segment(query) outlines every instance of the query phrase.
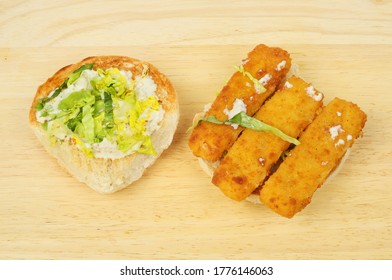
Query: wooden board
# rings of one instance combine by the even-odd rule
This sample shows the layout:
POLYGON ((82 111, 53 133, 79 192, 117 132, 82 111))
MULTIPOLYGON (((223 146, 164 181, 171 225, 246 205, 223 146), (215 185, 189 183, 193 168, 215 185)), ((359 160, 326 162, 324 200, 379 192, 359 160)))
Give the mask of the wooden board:
MULTIPOLYGON (((153 4, 140 6, 137 14, 128 18, 116 8, 113 14, 106 14, 103 8, 94 7, 92 11, 98 22, 96 30, 91 29, 86 21, 81 21, 79 30, 71 19, 87 14, 87 2, 76 2, 72 5, 50 3, 46 9, 32 7, 33 2, 2 4, 0 15, 0 99, 1 103, 0 118, 0 259, 392 259, 392 150, 390 142, 392 137, 392 88, 390 80, 392 59, 391 20, 391 5, 382 1, 354 6, 352 11, 348 6, 334 7, 334 16, 329 16, 326 4, 315 2, 314 6, 291 7, 294 18, 312 21, 304 15, 325 14, 316 27, 305 27, 292 19, 288 38, 284 38, 278 29, 289 25, 277 21, 278 26, 273 26, 273 14, 280 15, 282 2, 270 7, 272 14, 265 18, 248 18, 242 7, 251 7, 251 2, 234 2, 224 9, 207 2, 177 7, 174 11, 161 7, 161 13, 154 23, 153 4), (290 52, 295 63, 299 65, 301 76, 325 94, 327 102, 336 96, 357 103, 369 115, 363 137, 354 145, 350 156, 339 175, 316 193, 311 204, 291 220, 280 217, 264 206, 230 200, 221 194, 202 171, 187 146, 187 130, 195 113, 212 100, 233 72, 233 68, 258 42, 282 47, 290 52), (98 194, 74 179, 58 166, 57 162, 47 155, 34 136, 28 124, 28 110, 37 87, 59 68, 89 55, 120 54, 151 61, 171 79, 179 95, 181 119, 172 145, 138 182, 120 192, 110 195, 98 194), (120 34, 110 33, 121 24, 114 20, 118 17, 128 27, 137 26, 145 31, 135 31, 139 37, 136 44, 129 38, 113 43, 113 36, 120 39, 120 34), (50 12, 63 15, 65 24, 54 16, 43 23, 41 17, 50 12), (256 24, 268 24, 277 36, 256 28, 256 24), (342 26, 339 33, 332 32, 334 27, 341 26, 344 16, 351 27, 342 26), (153 37, 159 24, 163 24, 162 36, 153 37), (178 18, 186 25, 174 32, 178 18), (307 40, 320 30, 320 40, 307 40), (228 30, 219 31, 226 19, 228 30), (75 16, 71 11, 81 10, 81 15, 75 16), (100 17, 105 15, 113 27, 100 17), (180 37, 190 31, 189 37, 180 37)), ((250 13, 254 16, 265 14, 251 9, 250 13)))

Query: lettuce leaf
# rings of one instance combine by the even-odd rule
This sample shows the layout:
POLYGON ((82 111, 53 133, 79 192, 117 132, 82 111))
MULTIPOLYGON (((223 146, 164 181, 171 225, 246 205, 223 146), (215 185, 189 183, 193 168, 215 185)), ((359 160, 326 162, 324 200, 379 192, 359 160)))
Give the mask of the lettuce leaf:
POLYGON ((83 115, 81 110, 79 109, 77 112, 76 117, 72 118, 69 119, 67 123, 68 128, 73 132, 75 131, 77 125, 82 122, 83 115))
POLYGON ((95 98, 91 93, 91 91, 85 90, 80 90, 82 91, 77 91, 72 93, 67 97, 60 101, 58 105, 58 109, 62 111, 72 111, 78 108, 84 107, 87 104, 91 105, 94 104, 95 98))
POLYGON ((93 64, 86 64, 84 65, 83 65, 72 73, 71 73, 66 81, 66 83, 67 87, 68 87, 76 81, 80 77, 81 73, 85 70, 91 70, 93 68, 93 64))
POLYGON ((98 143, 101 142, 106 135, 106 131, 103 126, 104 116, 105 118, 105 114, 103 111, 102 113, 94 117, 94 132, 95 138, 94 142, 98 143))
POLYGON ((89 143, 93 143, 95 138, 94 127, 94 120, 92 116, 92 107, 89 105, 85 105, 83 108, 82 112, 83 116, 82 120, 83 128, 84 139, 89 143))
POLYGON ((34 107, 35 110, 40 111, 44 108, 46 103, 50 100, 48 97, 44 97, 39 99, 37 104, 34 107))
POLYGON ((152 144, 152 141, 150 137, 146 137, 143 142, 141 146, 138 150, 139 153, 150 154, 154 156, 158 155, 154 148, 152 144))
POLYGON ((113 103, 111 95, 109 93, 105 92, 104 95, 104 106, 105 104, 104 110, 105 114, 104 121, 104 127, 110 129, 114 127, 113 107, 113 103))
POLYGON ((213 116, 209 116, 205 118, 199 120, 196 126, 203 121, 211 122, 217 124, 223 124, 228 125, 237 124, 245 128, 248 128, 253 130, 258 131, 270 132, 277 136, 283 140, 296 145, 298 145, 301 143, 297 139, 289 136, 280 130, 261 121, 255 118, 249 116, 244 112, 240 112, 231 118, 225 121, 220 121, 213 116))
POLYGON ((241 66, 234 66, 236 70, 243 74, 243 75, 247 77, 254 83, 254 87, 255 87, 257 93, 263 93, 267 90, 265 88, 261 83, 261 82, 252 76, 252 74, 246 71, 245 70, 243 66, 244 65, 239 65, 241 66))
POLYGON ((102 70, 99 71, 100 76, 104 76, 99 80, 94 82, 94 86, 95 86, 97 90, 102 90, 106 92, 111 94, 114 97, 122 97, 128 92, 126 87, 127 83, 126 77, 122 75, 119 69, 115 68, 111 68, 104 71, 102 70))
POLYGON ((97 116, 102 114, 105 110, 105 103, 102 99, 98 100, 97 101, 97 97, 96 100, 94 104, 94 110, 93 117, 95 118, 97 116))
POLYGON ((51 96, 44 97, 39 99, 37 104, 34 108, 38 111, 42 110, 45 106, 45 104, 56 97, 65 89, 80 77, 82 71, 87 69, 91 70, 93 68, 93 64, 87 64, 83 65, 72 73, 70 75, 62 84, 61 86, 57 88, 51 96), (70 84, 69 82, 72 77, 72 81, 70 84))

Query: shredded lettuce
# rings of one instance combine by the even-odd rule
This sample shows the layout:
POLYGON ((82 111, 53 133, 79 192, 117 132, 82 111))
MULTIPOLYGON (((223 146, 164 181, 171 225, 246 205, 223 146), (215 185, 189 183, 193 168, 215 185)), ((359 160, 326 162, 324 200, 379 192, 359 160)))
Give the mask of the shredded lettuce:
POLYGON ((50 136, 57 137, 55 138, 61 139, 65 139, 70 133, 69 129, 62 121, 58 120, 54 120, 47 124, 47 130, 50 136))
POLYGON ((244 65, 239 65, 241 66, 234 66, 234 68, 245 76, 249 78, 253 83, 257 93, 263 93, 267 90, 265 88, 261 83, 261 82, 252 76, 252 74, 246 71, 245 70, 243 66, 244 65))
POLYGON ((102 114, 105 110, 105 103, 99 96, 99 99, 98 100, 96 96, 95 100, 94 107, 93 106, 94 110, 93 117, 96 117, 102 114))
POLYGON ((83 116, 82 120, 83 130, 83 135, 81 132, 80 135, 84 136, 84 139, 89 143, 93 143, 95 138, 94 127, 94 120, 92 116, 92 107, 89 105, 85 105, 83 108, 82 114, 83 116))
POLYGON ((95 99, 91 92, 86 90, 80 90, 82 91, 77 91, 72 93, 67 97, 60 101, 58 105, 58 109, 62 111, 74 111, 74 110, 85 106, 86 105, 93 105, 95 99))
POLYGON ((93 116, 94 124, 94 135, 95 137, 94 142, 98 143, 102 141, 105 137, 107 134, 106 130, 104 129, 103 122, 105 117, 105 113, 103 111, 102 113, 94 117, 93 116))
POLYGON ((69 119, 67 123, 67 127, 73 132, 75 131, 77 125, 82 121, 83 115, 81 110, 79 109, 80 110, 75 110, 73 115, 75 116, 70 118, 69 119))
POLYGON ((112 98, 110 94, 106 92, 104 92, 104 109, 105 115, 104 120, 104 124, 103 124, 105 128, 110 129, 114 127, 113 110, 113 103, 112 98))
POLYGON ((71 84, 79 78, 83 70, 89 69, 90 71, 93 67, 93 64, 87 64, 83 65, 72 73, 70 75, 62 84, 61 86, 56 89, 52 95, 45 97, 42 98, 38 100, 38 103, 34 108, 38 111, 42 110, 45 106, 46 103, 55 98, 65 89, 71 84))
MULTIPOLYGON (((142 100, 138 100, 135 90, 135 80, 128 81, 118 68, 110 68, 105 70, 97 69, 95 76, 87 75, 82 75, 83 71, 92 69, 93 64, 86 64, 73 72, 53 94, 40 100, 36 107, 41 117, 46 119, 42 125, 52 138, 64 140, 70 138, 78 144, 83 152, 89 156, 94 156, 92 145, 96 143, 101 143, 105 138, 117 146, 118 150, 124 153, 133 152, 156 155, 147 126, 152 113, 162 109, 156 96, 152 95, 142 100), (87 88, 69 93, 58 103, 47 103, 57 97, 62 91, 82 78, 87 80, 91 84, 87 88)), ((142 76, 147 76, 149 72, 148 66, 143 66, 142 76)))
POLYGON ((44 130, 47 131, 48 129, 48 122, 44 122, 46 123, 42 123, 42 125, 41 125, 44 130))
POLYGON ((141 153, 148 154, 157 155, 157 154, 153 147, 152 142, 150 137, 146 138, 144 138, 144 140, 141 147, 140 147, 138 151, 141 153))
POLYGON ((217 119, 213 116, 209 116, 205 118, 199 120, 196 126, 201 122, 205 121, 217 124, 222 124, 229 125, 236 124, 241 126, 247 128, 258 131, 270 132, 277 136, 283 140, 296 145, 298 145, 301 143, 297 139, 289 136, 280 130, 261 121, 255 118, 249 116, 244 112, 240 112, 231 118, 225 121, 221 121, 217 119))
POLYGON ((86 64, 84 65, 83 65, 72 73, 70 75, 66 81, 66 83, 67 87, 68 87, 76 81, 80 77, 81 73, 85 70, 91 70, 93 68, 93 64, 86 64))
POLYGON ((99 90, 102 90, 112 95, 113 96, 123 97, 127 93, 126 88, 127 80, 126 82, 126 77, 122 75, 119 69, 115 68, 111 68, 104 71, 100 69, 99 68, 98 73, 103 76, 100 80, 95 83, 95 87, 99 90))
POLYGON ((39 99, 37 104, 33 107, 38 111, 41 111, 45 106, 45 105, 49 100, 49 98, 48 97, 44 97, 39 99))

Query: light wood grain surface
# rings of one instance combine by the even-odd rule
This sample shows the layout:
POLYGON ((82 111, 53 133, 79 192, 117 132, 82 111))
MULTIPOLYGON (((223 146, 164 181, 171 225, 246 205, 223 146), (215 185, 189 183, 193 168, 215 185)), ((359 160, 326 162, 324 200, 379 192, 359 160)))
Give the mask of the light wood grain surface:
POLYGON ((392 1, 121 1, 0 1, 0 157, 0 259, 392 259, 392 89, 391 83, 392 47, 392 1), (301 76, 326 95, 326 102, 336 96, 357 103, 369 115, 363 136, 354 146, 350 157, 337 177, 328 185, 317 191, 310 206, 290 220, 278 216, 264 206, 232 201, 222 195, 201 170, 187 146, 187 130, 195 113, 201 110, 204 104, 210 102, 233 72, 233 67, 258 43, 282 47, 292 54, 293 61, 299 65, 301 76), (35 138, 28 124, 28 110, 37 87, 58 69, 88 56, 109 54, 127 55, 150 61, 171 79, 179 95, 181 119, 172 145, 138 182, 114 195, 100 195, 74 179, 58 166, 55 160, 48 156, 35 138))

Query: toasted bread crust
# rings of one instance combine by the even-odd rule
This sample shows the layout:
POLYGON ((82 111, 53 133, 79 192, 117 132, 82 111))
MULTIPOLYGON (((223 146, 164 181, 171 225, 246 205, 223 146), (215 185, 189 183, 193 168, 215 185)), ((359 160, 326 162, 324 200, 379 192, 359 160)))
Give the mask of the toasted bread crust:
POLYGON ((29 114, 29 122, 34 132, 49 154, 55 157, 66 170, 79 180, 85 183, 90 187, 95 190, 102 193, 111 193, 120 190, 141 177, 145 169, 152 164, 171 143, 178 123, 179 115, 177 96, 173 86, 166 76, 150 63, 129 57, 121 56, 97 56, 95 57, 88 57, 77 63, 63 67, 59 70, 43 84, 39 86, 31 106, 29 114), (70 141, 58 141, 54 144, 50 142, 48 136, 39 123, 36 118, 36 111, 35 107, 41 98, 48 96, 52 91, 59 87, 70 74, 83 65, 94 63, 93 69, 102 68, 100 69, 116 68, 127 71, 131 71, 133 76, 141 75, 145 64, 149 69, 149 74, 157 85, 156 93, 165 113, 161 126, 151 137, 153 145, 157 155, 155 156, 136 153, 118 159, 100 158, 91 158, 85 155, 75 144, 70 141))

